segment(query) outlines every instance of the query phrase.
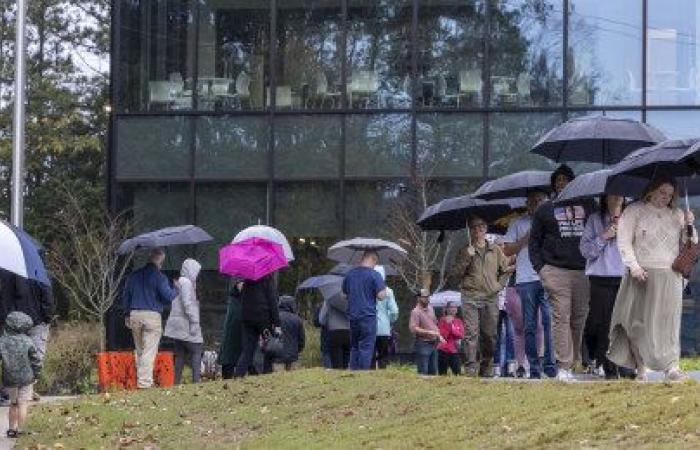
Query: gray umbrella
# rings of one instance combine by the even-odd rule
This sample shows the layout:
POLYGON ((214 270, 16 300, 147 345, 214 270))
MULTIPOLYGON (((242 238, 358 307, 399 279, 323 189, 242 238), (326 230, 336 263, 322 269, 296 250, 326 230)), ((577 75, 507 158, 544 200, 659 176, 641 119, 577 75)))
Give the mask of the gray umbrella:
POLYGON ((342 288, 343 276, 329 274, 323 275, 311 277, 305 280, 297 287, 297 291, 318 289, 324 298, 328 298, 341 292, 342 288))
POLYGON ((364 252, 368 250, 375 250, 380 258, 378 264, 385 265, 394 265, 406 258, 407 252, 398 245, 392 242, 380 239, 370 238, 355 238, 349 240, 341 241, 335 244, 328 249, 327 256, 334 261, 347 263, 353 265, 359 264, 364 252))
POLYGON ((147 248, 164 247, 178 245, 190 245, 214 240, 205 230, 193 225, 185 225, 183 226, 169 227, 145 233, 129 239, 123 242, 118 249, 118 254, 125 254, 143 248, 147 248))
MULTIPOLYGON (((339 263, 333 267, 329 272, 329 274, 334 275, 339 275, 344 277, 351 270, 357 266, 344 263, 339 263)), ((384 266, 386 276, 398 276, 399 274, 397 270, 391 266, 384 266)))
POLYGON ((474 198, 470 195, 463 196, 445 199, 436 204, 429 206, 423 213, 417 223, 424 231, 438 231, 459 230, 465 228, 467 218, 471 216, 478 216, 487 222, 492 222, 506 215, 514 208, 524 206, 524 201, 520 200, 506 201, 487 201, 474 198))
POLYGON ((570 182, 558 196, 554 203, 571 203, 595 198, 605 194, 611 194, 624 196, 638 198, 649 181, 642 178, 629 176, 622 176, 615 178, 609 178, 613 171, 610 169, 604 169, 580 175, 570 182))
POLYGON ((551 189, 551 177, 552 171, 522 171, 507 175, 484 183, 472 196, 477 199, 488 200, 507 199, 521 197, 526 197, 529 192, 533 190, 539 190, 547 192, 551 189))
POLYGON ((563 161, 583 161, 607 164, 613 164, 621 160, 626 156, 637 149, 665 141, 666 137, 658 130, 650 125, 629 119, 600 116, 588 116, 572 119, 548 131, 536 144, 530 151, 558 162, 563 161))

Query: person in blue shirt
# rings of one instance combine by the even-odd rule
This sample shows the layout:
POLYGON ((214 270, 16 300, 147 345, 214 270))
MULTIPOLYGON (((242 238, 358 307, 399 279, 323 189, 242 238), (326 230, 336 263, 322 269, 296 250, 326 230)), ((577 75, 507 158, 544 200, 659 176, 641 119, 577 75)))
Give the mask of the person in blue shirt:
POLYGON ((137 360, 137 387, 141 389, 153 387, 153 368, 162 332, 162 312, 165 305, 169 305, 178 294, 178 290, 171 286, 166 276, 160 271, 165 258, 164 250, 156 248, 150 252, 149 262, 143 267, 131 273, 126 281, 122 297, 122 306, 126 316, 126 326, 131 329, 135 345, 137 360))
POLYGON ((374 270, 379 258, 375 251, 369 250, 364 253, 359 266, 349 271, 343 282, 342 289, 348 300, 347 314, 350 326, 351 339, 350 370, 367 370, 371 368, 372 359, 374 354, 377 331, 377 324, 376 301, 383 300, 386 295, 386 285, 380 274, 374 270))

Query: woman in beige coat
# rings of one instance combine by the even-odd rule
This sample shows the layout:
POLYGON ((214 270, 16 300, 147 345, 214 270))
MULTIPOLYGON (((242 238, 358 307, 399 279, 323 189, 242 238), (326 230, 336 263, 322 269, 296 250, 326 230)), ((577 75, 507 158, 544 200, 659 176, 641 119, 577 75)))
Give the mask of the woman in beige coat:
MULTIPOLYGON (((675 180, 661 177, 652 181, 646 189, 641 201, 627 207, 620 218, 617 237, 619 250, 627 270, 622 280, 612 315, 610 336, 609 359, 620 366, 636 368, 638 380, 647 381, 647 369, 664 371, 667 381, 679 381, 688 377, 679 369, 680 347, 680 327, 683 283, 682 276, 670 268, 679 253, 681 243, 688 239, 686 228, 694 223, 694 214, 689 211, 683 211, 674 206, 677 190, 675 180)), ((692 227, 692 240, 697 243, 697 231, 692 227)))

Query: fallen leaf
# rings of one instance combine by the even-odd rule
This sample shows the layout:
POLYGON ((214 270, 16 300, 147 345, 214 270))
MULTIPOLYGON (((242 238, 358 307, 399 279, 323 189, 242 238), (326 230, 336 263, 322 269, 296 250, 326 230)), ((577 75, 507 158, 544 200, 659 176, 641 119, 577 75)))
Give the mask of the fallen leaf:
POLYGON ((673 404, 679 401, 682 398, 679 396, 675 396, 671 398, 670 402, 673 404))

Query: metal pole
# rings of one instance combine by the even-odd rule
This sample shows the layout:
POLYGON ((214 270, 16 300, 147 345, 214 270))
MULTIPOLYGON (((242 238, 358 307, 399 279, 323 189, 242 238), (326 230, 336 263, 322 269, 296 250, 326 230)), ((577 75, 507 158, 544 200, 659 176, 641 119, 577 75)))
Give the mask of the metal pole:
POLYGON ((12 159, 13 163, 12 184, 11 218, 12 224, 19 228, 23 228, 23 201, 24 179, 25 133, 25 94, 26 76, 25 61, 26 53, 25 28, 26 0, 17 0, 16 36, 15 45, 15 72, 13 128, 13 148, 12 159))

